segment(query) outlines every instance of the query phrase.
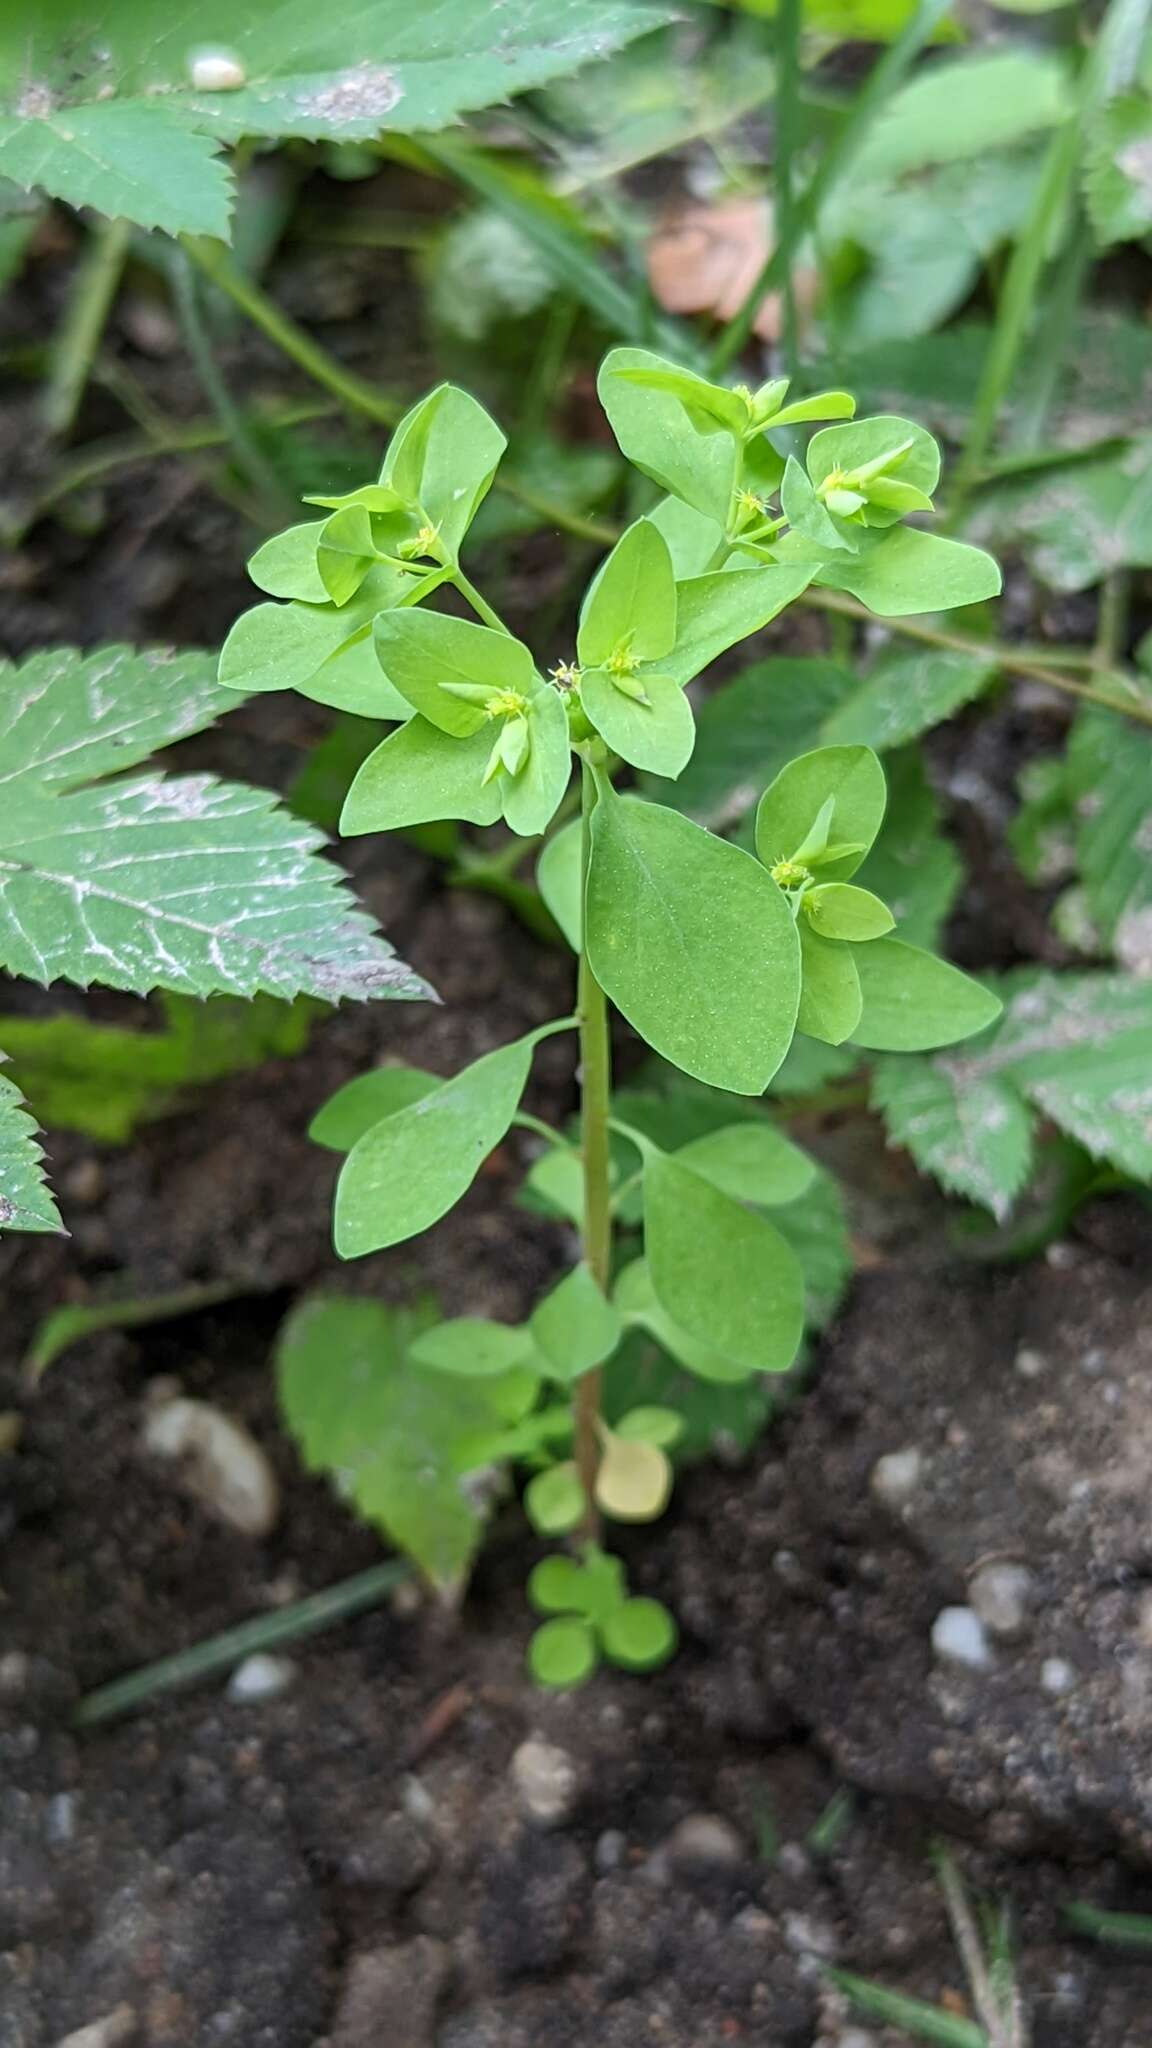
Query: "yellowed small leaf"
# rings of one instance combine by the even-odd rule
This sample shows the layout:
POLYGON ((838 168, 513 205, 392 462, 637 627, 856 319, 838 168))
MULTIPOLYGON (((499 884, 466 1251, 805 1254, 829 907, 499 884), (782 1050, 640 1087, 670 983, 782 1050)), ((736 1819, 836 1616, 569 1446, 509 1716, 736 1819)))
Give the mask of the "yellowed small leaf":
POLYGON ((603 1512, 616 1520, 640 1522, 658 1518, 666 1506, 672 1486, 672 1466, 664 1452, 651 1443, 626 1440, 606 1431, 596 1482, 596 1502, 603 1512))

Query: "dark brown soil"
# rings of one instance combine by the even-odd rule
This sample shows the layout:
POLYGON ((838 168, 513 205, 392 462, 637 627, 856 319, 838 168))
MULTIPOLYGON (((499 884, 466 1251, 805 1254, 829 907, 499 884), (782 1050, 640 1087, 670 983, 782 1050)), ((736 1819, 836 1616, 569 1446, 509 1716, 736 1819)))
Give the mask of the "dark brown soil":
MULTIPOLYGON (((19 1443, 0 1459, 0 2048, 42 2048, 120 2013, 86 2048, 677 2048, 894 2048, 909 2037, 852 2016, 823 1971, 827 1959, 962 2013, 968 1993, 927 1855, 932 1833, 947 1830, 975 1887, 1012 1913, 1034 2048, 1149 2048, 1152 1969, 1070 1938, 1061 1913, 1073 1899, 1152 1910, 1152 1552, 1148 1213, 1116 1201, 1087 1212, 1047 1258, 1013 1272, 961 1266, 946 1249, 941 1210, 862 1118, 813 1135, 849 1178, 858 1230, 874 1251, 817 1359, 812 1387, 748 1463, 689 1475, 667 1523, 627 1543, 634 1581, 675 1608, 682 1654, 656 1678, 601 1677, 574 1699, 545 1698, 525 1680, 523 1583, 535 1552, 513 1511, 500 1521, 459 1617, 403 1600, 297 1647, 286 1692, 241 1706, 221 1680, 82 1737, 69 1724, 75 1698, 96 1684, 373 1563, 379 1545, 298 1462, 275 1417, 268 1354, 290 1300, 320 1283, 401 1298, 430 1285, 447 1311, 519 1316, 563 1255, 556 1227, 509 1205, 518 1159, 505 1147, 456 1214, 414 1245, 338 1272, 328 1245, 333 1162, 306 1142, 308 1118, 336 1084, 388 1053, 447 1072, 567 1005, 567 965, 486 899, 446 890, 423 858, 397 845, 352 850, 358 886, 402 953, 440 988, 444 1007, 385 1005, 318 1024, 308 1054, 218 1087, 119 1152, 48 1134, 73 1238, 7 1241, 1 1250, 0 1412, 20 1418, 19 1443), (145 1391, 161 1375, 245 1421, 271 1456, 284 1492, 277 1529, 262 1542, 227 1533, 139 1452, 145 1391), (19 1364, 36 1322, 59 1302, 206 1282, 233 1283, 234 1302, 153 1330, 89 1340, 28 1394, 19 1364), (996 1560, 1028 1568, 1027 1619, 981 1670, 940 1663, 932 1624, 996 1560), (545 1829, 525 1813, 510 1763, 532 1732, 567 1752, 574 1790, 562 1823, 545 1829), (918 1484, 898 1510, 875 1496, 876 1461, 906 1449, 920 1453, 918 1484), (676 1829, 711 1815, 712 1859, 693 1861, 676 1829)), ((235 517, 171 466, 135 472, 108 493, 94 537, 39 524, 7 572, 6 645, 121 639, 213 642, 244 601, 235 517)), ((283 785, 322 719, 263 702, 203 745, 215 766, 283 785)), ((1039 919, 991 888, 969 900, 963 950, 974 953, 982 903, 997 899, 996 960, 1035 948, 1039 919)), ((535 1062, 539 1108, 557 1116, 570 1104, 565 1050, 548 1043, 535 1062)), ((996 784, 988 722, 961 726, 940 755, 944 782, 969 747, 996 784)), ((331 302, 331 279, 298 272, 290 308, 309 320, 331 302)), ((27 459, 19 407, 0 411, 0 441, 27 459)), ((361 336, 381 314, 363 281, 349 319, 361 336)), ((138 309, 119 338, 127 356, 147 331, 138 309)), ((531 557, 512 563, 529 607, 531 557)))

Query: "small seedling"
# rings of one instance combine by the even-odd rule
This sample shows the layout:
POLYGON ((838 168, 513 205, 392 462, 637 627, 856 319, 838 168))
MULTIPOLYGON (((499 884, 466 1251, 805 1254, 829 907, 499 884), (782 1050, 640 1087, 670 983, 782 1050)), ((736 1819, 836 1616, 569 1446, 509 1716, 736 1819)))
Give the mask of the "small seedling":
POLYGON ((901 939, 888 906, 853 880, 884 819, 887 784, 877 756, 865 745, 825 746, 789 762, 762 793, 752 851, 713 835, 674 809, 675 780, 692 755, 696 727, 686 687, 720 653, 763 628, 815 582, 850 592, 881 614, 976 602, 999 588, 990 557, 903 522, 929 509, 940 458, 931 437, 904 419, 855 420, 853 399, 839 391, 789 404, 784 382, 732 391, 630 347, 607 356, 598 388, 622 451, 665 495, 627 529, 593 577, 569 642, 533 649, 511 634, 461 568, 461 550, 506 445, 500 429, 466 392, 442 385, 402 420, 375 482, 314 503, 320 516, 266 543, 249 567, 269 599, 239 620, 222 651, 220 681, 248 690, 293 687, 324 703, 396 723, 352 780, 340 822, 346 835, 398 831, 449 818, 539 841, 538 888, 578 958, 575 1012, 490 1052, 450 1079, 388 1066, 353 1080, 318 1114, 313 1136, 345 1155, 335 1194, 335 1248, 349 1260, 405 1242, 447 1214, 517 1119, 537 1044, 553 1034, 573 1034, 581 1099, 579 1143, 529 1118, 550 1149, 535 1170, 539 1191, 580 1218, 581 1255, 518 1327, 472 1318, 402 1327, 365 1303, 310 1304, 286 1341, 280 1372, 287 1412, 306 1449, 444 1585, 460 1575, 475 1523, 466 1474, 515 1462, 530 1474, 523 1501, 535 1528, 577 1547, 536 1567, 528 1594, 545 1619, 531 1643, 530 1668, 547 1685, 579 1684, 603 1657, 633 1670, 661 1663, 676 1643, 671 1617, 628 1591, 622 1565, 602 1548, 602 1523, 654 1520, 668 1504, 680 1418, 666 1407, 635 1407, 606 1421, 601 1374, 633 1328, 648 1329, 688 1373, 729 1385, 790 1368, 802 1340, 805 1287, 799 1257, 772 1212, 804 1207, 816 1169, 765 1121, 740 1120, 684 1144, 663 1144, 612 1105, 609 1007, 674 1068, 717 1091, 760 1098, 796 1034, 885 1051, 933 1049, 985 1028, 999 1001, 958 969, 901 939), (355 1345, 355 1412, 333 1396, 340 1346, 355 1345), (667 779, 667 801, 648 801, 617 787, 631 769, 667 779), (827 419, 800 458, 782 454, 776 438, 827 419), (643 1223, 643 1255, 620 1262, 620 1231, 643 1223), (476 618, 430 608, 453 591, 476 618), (581 815, 566 817, 575 765, 581 815))

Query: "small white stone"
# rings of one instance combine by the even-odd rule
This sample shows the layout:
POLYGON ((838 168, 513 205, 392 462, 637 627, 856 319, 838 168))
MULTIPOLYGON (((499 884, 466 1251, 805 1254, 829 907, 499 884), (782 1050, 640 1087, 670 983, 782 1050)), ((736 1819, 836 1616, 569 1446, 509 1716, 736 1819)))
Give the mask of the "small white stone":
POLYGON ((122 2048, 136 2035, 136 2017, 132 2008, 123 2003, 109 2014, 68 2034, 57 2042, 56 2048, 122 2048))
POLYGON ((1030 1347, 1021 1347, 1016 1354, 1014 1362, 1014 1369, 1023 1378, 1033 1380, 1042 1376, 1048 1368, 1048 1360, 1042 1352, 1030 1347))
POLYGON ((511 1760, 510 1772, 521 1807, 527 1817, 543 1828, 558 1826, 571 1817, 575 1807, 579 1786, 579 1775, 575 1762, 567 1751, 538 1737, 529 1737, 518 1746, 511 1760))
POLYGON ((782 1929, 786 1944, 797 1954, 818 1956, 826 1960, 833 1958, 837 1952, 838 1944, 835 1932, 824 1922, 810 1915, 797 1912, 788 1912, 783 1916, 782 1929))
POLYGON ((723 1817, 706 1813, 688 1815, 672 1831, 662 1849, 671 1864, 681 1867, 700 1866, 730 1867, 738 1865, 746 1859, 746 1848, 736 1830, 723 1817))
POLYGON ((1076 1673, 1074 1667, 1065 1658, 1054 1656, 1043 1660, 1040 1672, 1040 1682, 1043 1689, 1052 1696, 1060 1696, 1072 1690, 1076 1682, 1076 1673))
POLYGON ((887 1507, 895 1511, 903 1510, 917 1490, 923 1477, 924 1460, 922 1453, 913 1446, 882 1455, 873 1466, 869 1481, 872 1494, 887 1507))
POLYGON ((194 90, 209 92, 229 91, 243 88, 248 83, 245 67, 237 55, 223 48, 203 48, 189 53, 187 69, 190 82, 194 90))
POLYGON ((279 1512, 279 1489, 271 1464, 261 1447, 243 1426, 209 1403, 181 1396, 149 1400, 141 1436, 141 1447, 147 1455, 172 1465, 174 1483, 227 1525, 250 1537, 263 1537, 273 1529, 279 1512))
POLYGON ((974 1573, 968 1585, 969 1603, 976 1616, 992 1636, 1007 1641, 1017 1639, 1027 1632, 1036 1586, 1034 1575, 1026 1566, 1010 1562, 989 1562, 974 1573))
POLYGON ((994 1661, 984 1625, 969 1606, 946 1606, 937 1616, 931 1630, 932 1647, 938 1659, 944 1662, 964 1666, 970 1669, 988 1669, 994 1661))
POLYGON ((0 1696, 10 1699, 17 1698, 26 1691, 31 1671, 31 1661, 26 1652, 13 1650, 0 1655, 0 1696))
POLYGON ((286 1691, 295 1680, 297 1666, 289 1659, 258 1652, 247 1657, 232 1673, 227 1686, 227 1697, 235 1703, 250 1704, 277 1697, 286 1691))

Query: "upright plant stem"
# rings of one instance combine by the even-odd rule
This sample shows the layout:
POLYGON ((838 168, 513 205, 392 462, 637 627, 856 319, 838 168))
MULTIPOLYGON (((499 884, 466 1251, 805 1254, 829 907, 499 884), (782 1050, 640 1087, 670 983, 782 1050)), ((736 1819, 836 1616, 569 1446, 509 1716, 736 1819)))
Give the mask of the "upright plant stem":
POLYGON ((63 324, 52 346, 50 369, 43 397, 43 420, 46 431, 52 436, 64 435, 71 429, 122 273, 129 246, 131 226, 126 220, 106 220, 94 229, 73 286, 63 324))
MULTIPOLYGON (((610 1182, 609 1178, 610 1044, 606 998, 591 969, 585 946, 580 953, 577 1009, 580 1036, 581 1134, 584 1192, 582 1237, 584 1258, 596 1283, 606 1295, 610 1286, 611 1243, 610 1182)), ((582 1532, 592 1541, 598 1537, 599 1519, 593 1498, 599 1458, 601 1376, 598 1369, 583 1374, 576 1382, 574 1398, 574 1443, 576 1466, 587 1504, 582 1532)), ((582 873, 586 878, 590 851, 592 813, 597 798, 592 768, 582 763, 582 873)))
POLYGON ((800 137, 800 78, 801 0, 781 0, 777 19, 778 77, 776 100, 776 129, 774 159, 775 215, 776 236, 782 252, 782 338, 785 373, 793 379, 798 371, 798 321, 795 286, 794 259, 798 238, 794 224, 796 162, 800 137))

